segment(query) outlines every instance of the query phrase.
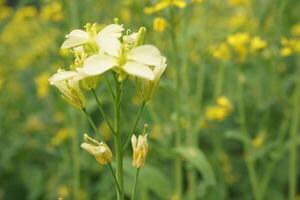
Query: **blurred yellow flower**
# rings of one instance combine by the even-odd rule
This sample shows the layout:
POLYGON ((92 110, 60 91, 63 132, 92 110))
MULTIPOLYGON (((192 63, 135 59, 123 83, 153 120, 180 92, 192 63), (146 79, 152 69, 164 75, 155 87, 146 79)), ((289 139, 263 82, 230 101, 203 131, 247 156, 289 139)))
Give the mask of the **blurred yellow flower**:
POLYGON ((262 133, 258 133, 256 137, 254 138, 253 139, 251 142, 254 148, 259 148, 264 144, 265 140, 265 136, 266 136, 265 132, 260 132, 262 133))
POLYGON ((39 98, 43 98, 47 96, 49 92, 49 83, 48 85, 49 74, 47 73, 43 73, 39 75, 35 78, 35 82, 37 91, 37 95, 39 98))
POLYGON ((249 25, 249 18, 247 14, 247 12, 243 11, 242 11, 235 13, 233 16, 229 17, 229 18, 227 22, 229 26, 230 27, 234 30, 239 28, 244 25, 249 25))
POLYGON ((144 13, 148 14, 152 14, 160 11, 173 6, 180 8, 182 8, 186 7, 186 4, 185 0, 161 0, 153 6, 152 7, 148 7, 144 8, 144 13))
POLYGON ((282 48, 280 51, 280 55, 284 57, 286 57, 292 54, 292 49, 288 47, 284 47, 286 48, 282 48))
POLYGON ((250 1, 251 0, 228 0, 229 5, 232 6, 238 6, 245 5, 243 6, 249 5, 250 1))
POLYGON ((226 117, 230 116, 229 115, 232 111, 232 105, 228 98, 224 96, 222 96, 216 99, 216 105, 207 107, 205 111, 205 119, 209 121, 223 121, 226 117))
POLYGON ((61 198, 67 198, 68 197, 70 192, 69 191, 68 187, 64 185, 62 185, 58 187, 57 191, 57 195, 61 198))
POLYGON ((244 32, 245 33, 238 33, 231 35, 227 38, 227 42, 234 47, 242 46, 246 44, 250 41, 250 35, 248 33, 244 32))
POLYGON ((222 121, 226 118, 228 114, 227 110, 221 107, 217 106, 212 106, 208 107, 205 111, 205 118, 210 121, 222 121))
POLYGON ((37 115, 33 115, 33 114, 27 117, 25 122, 24 125, 24 132, 28 133, 29 132, 40 131, 44 129, 45 128, 44 124, 37 115))
POLYGON ((204 0, 191 0, 192 3, 203 3, 204 0))
POLYGON ((217 105, 226 109, 228 111, 226 112, 231 112, 232 110, 232 105, 230 101, 227 97, 223 96, 219 96, 221 97, 218 97, 216 101, 217 105))
POLYGON ((7 6, 0 6, 0 20, 2 20, 11 15, 13 10, 11 10, 13 9, 7 6))
POLYGON ((256 36, 252 38, 250 44, 250 48, 253 52, 254 51, 260 50, 266 47, 267 46, 267 42, 261 39, 260 37, 256 36))
POLYGON ((153 22, 153 29, 157 32, 163 32, 165 29, 167 25, 167 21, 163 18, 159 17, 156 17, 153 22))
POLYGON ((221 44, 210 47, 210 51, 211 51, 213 57, 220 60, 227 61, 230 59, 230 50, 227 44, 225 43, 221 43, 221 44))
POLYGON ((63 19, 63 15, 62 6, 60 2, 55 0, 56 1, 52 1, 48 4, 42 7, 41 12, 40 14, 42 19, 48 21, 58 21, 63 19))
POLYGON ((120 14, 122 21, 127 22, 129 22, 131 18, 131 13, 129 8, 121 8, 120 13, 120 14))
POLYGON ((291 30, 291 34, 294 36, 300 36, 300 23, 295 24, 294 26, 292 26, 291 30))
POLYGON ((294 53, 299 53, 300 51, 300 39, 296 39, 292 38, 293 39, 288 39, 284 37, 282 39, 281 37, 282 50, 281 48, 280 55, 284 57, 285 57, 290 55, 294 53))
POLYGON ((61 143, 65 141, 71 137, 72 133, 73 130, 66 128, 62 128, 58 130, 54 137, 51 138, 50 142, 50 146, 51 146, 55 147, 60 145, 61 143))

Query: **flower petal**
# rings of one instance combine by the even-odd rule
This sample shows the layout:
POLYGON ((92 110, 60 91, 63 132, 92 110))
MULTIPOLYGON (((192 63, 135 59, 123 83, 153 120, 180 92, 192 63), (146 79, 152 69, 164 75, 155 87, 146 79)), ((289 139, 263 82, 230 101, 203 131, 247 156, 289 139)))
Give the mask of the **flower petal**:
POLYGON ((97 36, 96 41, 98 45, 100 48, 100 50, 110 55, 118 57, 117 56, 119 55, 121 47, 121 45, 120 41, 116 38, 111 36, 107 36, 103 35, 104 36, 99 35, 101 36, 97 36))
POLYGON ((66 71, 58 70, 58 72, 53 75, 53 76, 49 78, 49 81, 51 85, 55 85, 60 82, 63 81, 74 79, 77 75, 78 77, 78 73, 74 71, 66 71))
POLYGON ((162 56, 161 58, 161 62, 160 66, 154 68, 153 73, 154 71, 155 80, 153 81, 157 82, 158 81, 165 70, 167 66, 166 59, 166 58, 162 56))
POLYGON ((153 80, 154 78, 154 74, 151 69, 147 66, 143 64, 136 62, 129 61, 124 65, 122 67, 123 70, 127 73, 131 75, 135 76, 149 80, 153 80))
POLYGON ((89 76, 93 76, 101 74, 107 71, 117 65, 117 61, 114 57, 106 55, 93 55, 86 59, 83 68, 78 68, 76 69, 79 73, 81 77, 82 75, 81 79, 89 76))
POLYGON ((138 47, 137 47, 129 51, 128 56, 127 58, 147 65, 155 66, 159 66, 161 62, 161 55, 159 51, 155 46, 151 45, 143 45, 138 47))
POLYGON ((89 36, 88 33, 82 30, 77 29, 75 30, 74 30, 69 34, 66 36, 67 38, 63 43, 61 48, 64 49, 73 47, 84 44, 85 43, 89 40, 89 36))
POLYGON ((101 30, 98 34, 98 36, 111 36, 117 38, 121 37, 122 33, 121 33, 124 29, 121 25, 115 24, 111 24, 107 26, 101 30))

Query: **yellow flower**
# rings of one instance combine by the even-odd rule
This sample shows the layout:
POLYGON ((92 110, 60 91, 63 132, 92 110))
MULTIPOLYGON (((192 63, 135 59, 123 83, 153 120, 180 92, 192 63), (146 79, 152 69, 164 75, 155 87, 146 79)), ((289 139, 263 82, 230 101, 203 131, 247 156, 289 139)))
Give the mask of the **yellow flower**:
POLYGON ((250 1, 251 0, 228 0, 229 5, 232 6, 238 6, 245 5, 249 5, 250 1))
POLYGON ((62 6, 60 2, 58 1, 50 1, 52 2, 42 7, 41 12, 41 18, 44 20, 54 21, 58 21, 62 19, 63 19, 63 15, 62 6))
POLYGON ((7 6, 0 6, 0 20, 4 19, 10 15, 11 15, 13 10, 9 7, 7 6))
POLYGON ((167 25, 167 21, 163 18, 159 17, 156 17, 153 22, 153 29, 157 32, 163 32, 165 29, 167 25))
POLYGON ((259 148, 264 144, 265 138, 265 132, 262 132, 258 134, 252 141, 253 142, 251 142, 254 148, 259 148))
POLYGON ((138 139, 134 134, 131 139, 131 140, 133 152, 133 161, 132 163, 133 167, 138 168, 140 168, 144 166, 148 152, 148 145, 147 138, 147 134, 143 135, 139 135, 138 139))
POLYGON ((217 105, 226 109, 228 111, 226 112, 231 112, 232 110, 232 105, 230 101, 227 97, 223 96, 219 97, 218 97, 216 101, 217 105))
POLYGON ((35 82, 37 90, 37 95, 39 98, 43 98, 47 96, 49 92, 49 86, 48 81, 49 77, 48 73, 43 73, 41 74, 37 77, 35 78, 35 82))
POLYGON ((144 13, 148 14, 152 14, 160 11, 165 9, 169 7, 176 6, 174 7, 182 8, 186 7, 186 3, 185 0, 160 0, 158 3, 151 7, 148 7, 144 8, 144 13))
POLYGON ((227 110, 221 107, 217 106, 210 106, 212 107, 208 107, 205 112, 205 118, 210 121, 222 121, 226 118, 228 114, 227 110))
POLYGON ((250 48, 253 52, 254 51, 260 50, 266 47, 267 46, 267 42, 263 40, 259 37, 255 36, 257 37, 253 37, 250 44, 250 48))
POLYGON ((228 45, 225 43, 221 43, 220 45, 212 46, 210 49, 211 52, 213 57, 220 60, 226 61, 230 59, 230 51, 228 45))
POLYGON ((286 57, 292 54, 292 49, 288 47, 285 47, 280 50, 280 55, 284 57, 286 57))
POLYGON ((233 35, 231 35, 227 38, 227 42, 231 45, 235 47, 240 46, 242 46, 248 43, 250 39, 250 37, 248 33, 237 33, 233 35))
POLYGON ((81 148, 85 149, 87 152, 94 156, 98 163, 102 165, 104 165, 111 162, 112 158, 112 153, 109 147, 103 142, 99 142, 96 140, 90 137, 86 134, 84 134, 84 138, 85 142, 81 144, 81 148))
POLYGON ((249 23, 249 20, 247 14, 244 12, 240 12, 242 13, 238 13, 232 16, 228 19, 228 22, 227 22, 230 27, 234 29, 238 28, 244 25, 249 23))
POLYGON ((65 141, 69 138, 70 138, 72 130, 71 130, 67 128, 62 128, 58 130, 56 134, 50 141, 50 145, 55 147, 56 146, 60 145, 61 143, 65 141))
POLYGON ((203 3, 204 0, 191 0, 192 3, 203 3))
POLYGON ((291 30, 291 34, 294 36, 300 36, 300 23, 298 23, 294 25, 291 30))
POLYGON ((63 199, 63 198, 67 198, 69 195, 69 191, 68 187, 63 185, 64 186, 60 186, 59 185, 58 190, 57 192, 59 197, 63 199))

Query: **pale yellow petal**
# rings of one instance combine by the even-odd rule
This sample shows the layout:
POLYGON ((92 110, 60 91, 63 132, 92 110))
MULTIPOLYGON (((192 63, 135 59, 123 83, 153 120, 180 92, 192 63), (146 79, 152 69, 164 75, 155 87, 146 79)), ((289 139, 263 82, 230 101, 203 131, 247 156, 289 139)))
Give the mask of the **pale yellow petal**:
POLYGON ((124 65, 122 67, 123 70, 127 73, 134 76, 145 79, 149 80, 153 80, 154 78, 154 74, 151 69, 147 66, 143 64, 136 62, 129 61, 124 65))

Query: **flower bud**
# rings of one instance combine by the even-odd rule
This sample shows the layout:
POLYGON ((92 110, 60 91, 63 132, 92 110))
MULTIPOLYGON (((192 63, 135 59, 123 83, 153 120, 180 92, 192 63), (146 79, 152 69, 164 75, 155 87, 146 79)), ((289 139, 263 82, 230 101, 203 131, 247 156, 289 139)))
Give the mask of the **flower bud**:
POLYGON ((112 153, 110 149, 104 142, 100 142, 100 143, 96 140, 91 138, 87 135, 85 134, 84 138, 85 142, 81 144, 81 148, 85 149, 86 151, 94 156, 98 163, 102 164, 103 165, 108 163, 111 162, 112 158, 112 153))
POLYGON ((155 67, 153 70, 154 75, 154 79, 153 81, 147 80, 144 81, 144 84, 142 92, 143 99, 146 103, 147 102, 151 100, 154 93, 159 83, 161 75, 162 75, 165 70, 167 66, 166 62, 166 58, 165 57, 161 57, 161 62, 160 66, 155 67))
POLYGON ((59 89, 62 94, 62 96, 67 102, 73 106, 78 109, 82 109, 86 107, 86 102, 85 98, 80 89, 78 80, 75 79, 78 75, 76 72, 72 71, 68 71, 58 70, 58 72, 52 76, 49 80, 50 84, 55 86, 59 89))
POLYGON ((131 140, 133 151, 133 161, 132 163, 133 167, 138 168, 143 167, 145 163, 148 152, 148 145, 147 138, 147 134, 143 135, 139 135, 138 140, 137 138, 134 134, 131 139, 131 140))

